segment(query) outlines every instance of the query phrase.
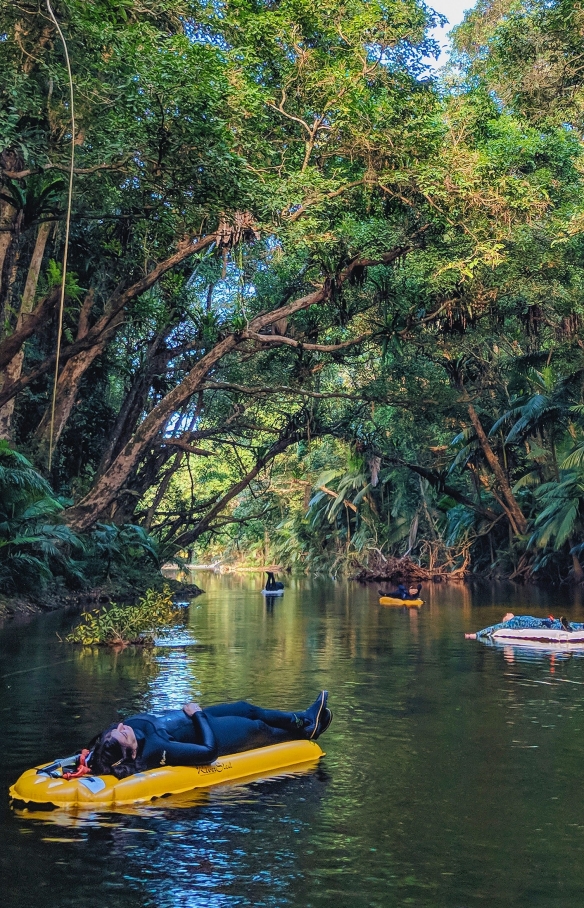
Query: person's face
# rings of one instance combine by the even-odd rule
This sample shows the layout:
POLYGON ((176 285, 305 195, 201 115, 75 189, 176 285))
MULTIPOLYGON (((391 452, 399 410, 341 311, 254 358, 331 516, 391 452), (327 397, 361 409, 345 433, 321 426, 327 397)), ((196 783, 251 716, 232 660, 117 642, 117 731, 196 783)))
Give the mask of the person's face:
POLYGON ((119 743, 124 749, 131 748, 133 758, 135 758, 137 754, 137 740, 134 731, 130 726, 120 723, 111 733, 111 737, 119 743))

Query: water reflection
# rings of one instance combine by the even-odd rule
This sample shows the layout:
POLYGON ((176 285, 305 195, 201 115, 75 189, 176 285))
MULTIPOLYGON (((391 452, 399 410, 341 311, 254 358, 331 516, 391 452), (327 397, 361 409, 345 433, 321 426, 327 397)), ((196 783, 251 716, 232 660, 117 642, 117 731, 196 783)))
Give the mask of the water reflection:
MULTIPOLYGON (((194 645, 118 653, 64 649, 54 634, 68 630, 70 619, 56 615, 1 632, 0 725, 5 745, 0 752, 0 782, 4 790, 27 766, 71 751, 118 715, 177 707, 190 698, 206 703, 245 697, 263 705, 296 708, 310 703, 320 687, 328 687, 335 720, 322 742, 328 755, 317 770, 294 777, 213 791, 128 812, 78 815, 64 811, 41 815, 9 811, 6 800, 0 806, 0 857, 4 903, 11 908, 71 908, 105 899, 109 908, 192 906, 263 906, 381 908, 386 906, 524 908, 579 905, 584 897, 584 870, 581 865, 584 830, 578 793, 584 720, 584 664, 579 654, 482 645, 463 634, 497 622, 505 611, 544 615, 558 610, 554 597, 542 590, 435 586, 424 590, 425 605, 419 610, 383 609, 374 588, 323 581, 291 580, 284 596, 270 609, 261 594, 261 577, 205 577, 198 581, 208 592, 190 605, 183 630, 195 641, 194 645)), ((562 602, 562 614, 581 621, 582 601, 562 602)))
MULTIPOLYGON (((147 701, 149 705, 149 711, 156 713, 168 709, 175 709, 192 700, 201 700, 201 687, 196 670, 196 662, 193 658, 193 652, 182 649, 157 649, 154 659, 158 670, 156 674, 149 679, 147 701)), ((199 654, 204 648, 198 647, 199 654)))
POLYGON ((512 663, 517 662, 549 661, 554 662, 564 661, 571 658, 580 659, 584 657, 584 644, 572 644, 568 643, 551 645, 542 641, 529 641, 510 644, 499 640, 487 637, 479 640, 479 645, 490 647, 500 650, 504 653, 505 661, 512 663))

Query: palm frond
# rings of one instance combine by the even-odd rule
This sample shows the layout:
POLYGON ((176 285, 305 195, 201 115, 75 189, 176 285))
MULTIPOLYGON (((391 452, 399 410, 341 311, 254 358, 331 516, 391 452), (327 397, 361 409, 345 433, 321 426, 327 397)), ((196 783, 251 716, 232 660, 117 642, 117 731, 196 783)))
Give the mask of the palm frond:
POLYGON ((535 487, 541 485, 541 479, 539 473, 536 471, 530 471, 530 472, 521 477, 514 485, 512 490, 515 494, 522 489, 535 487))
POLYGON ((577 470, 584 469, 584 443, 581 443, 564 459, 560 465, 562 470, 577 470))

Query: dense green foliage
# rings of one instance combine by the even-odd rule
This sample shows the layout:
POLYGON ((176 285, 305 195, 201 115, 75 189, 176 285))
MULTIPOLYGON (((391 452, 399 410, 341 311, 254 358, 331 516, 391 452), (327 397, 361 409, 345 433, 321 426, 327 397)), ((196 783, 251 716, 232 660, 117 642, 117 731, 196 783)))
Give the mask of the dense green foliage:
POLYGON ((87 645, 101 645, 118 646, 132 644, 145 644, 152 643, 158 633, 176 621, 177 610, 169 590, 166 586, 162 592, 148 590, 135 605, 121 606, 113 604, 108 607, 84 613, 80 622, 65 638, 65 642, 87 645))
POLYGON ((55 457, 48 475, 47 456, 71 126, 63 48, 41 2, 27 0, 2 10, 0 73, 0 434, 46 477, 38 480, 60 538, 44 556, 20 539, 35 530, 17 510, 5 523, 11 557, 40 558, 50 573, 71 571, 77 544, 107 555, 86 557, 85 579, 134 551, 164 557, 196 547, 201 557, 229 548, 317 570, 410 553, 431 571, 486 571, 515 576, 578 577, 584 510, 583 355, 579 336, 583 306, 582 80, 579 63, 581 10, 571 2, 479 3, 455 33, 457 68, 438 77, 428 67, 434 14, 419 0, 309 4, 303 0, 145 0, 63 0, 55 5, 71 55, 76 102, 75 177, 63 339, 54 423, 55 457))
POLYGON ((63 509, 63 504, 55 498, 48 484, 38 473, 24 456, 10 449, 5 441, 0 441, 0 588, 12 592, 41 587, 55 577, 76 581, 80 577, 74 561, 69 555, 79 552, 81 540, 65 525, 59 523, 59 514, 63 509))
POLYGON ((0 590, 13 593, 30 592, 42 593, 49 587, 82 588, 94 585, 118 586, 128 583, 142 589, 149 573, 154 573, 159 565, 159 555, 153 541, 142 527, 129 524, 122 527, 98 524, 90 533, 80 536, 63 523, 62 513, 67 502, 56 497, 47 482, 23 455, 11 449, 4 440, 0 440, 0 590))

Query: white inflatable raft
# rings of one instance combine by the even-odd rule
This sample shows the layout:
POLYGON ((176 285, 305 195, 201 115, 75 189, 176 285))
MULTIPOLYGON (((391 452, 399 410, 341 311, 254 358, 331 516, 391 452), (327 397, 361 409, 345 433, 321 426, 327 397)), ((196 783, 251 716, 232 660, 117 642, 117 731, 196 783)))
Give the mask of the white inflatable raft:
POLYGON ((488 636, 490 640, 500 643, 511 643, 515 645, 532 645, 536 643, 543 643, 549 646, 559 645, 563 647, 584 646, 584 629, 576 629, 572 631, 541 628, 500 628, 488 636))

